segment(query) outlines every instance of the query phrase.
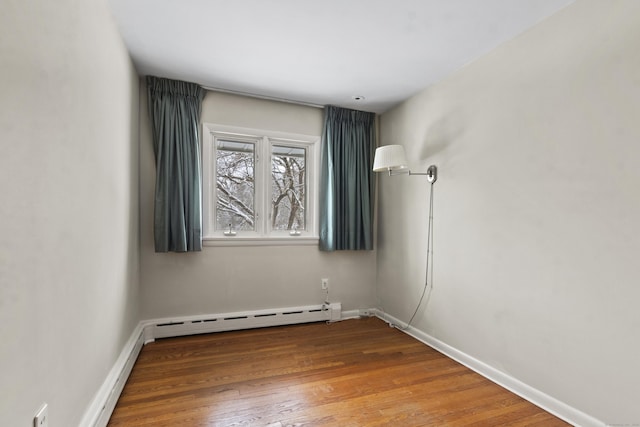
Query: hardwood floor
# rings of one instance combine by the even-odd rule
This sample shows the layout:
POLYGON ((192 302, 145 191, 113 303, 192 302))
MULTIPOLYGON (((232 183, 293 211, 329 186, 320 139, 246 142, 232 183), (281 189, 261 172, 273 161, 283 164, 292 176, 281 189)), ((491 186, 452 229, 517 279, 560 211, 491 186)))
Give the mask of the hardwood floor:
POLYGON ((331 324, 319 323, 201 335, 160 340, 144 347, 121 396, 108 426, 340 426, 564 426, 568 424, 504 389, 376 318, 343 321, 331 324))

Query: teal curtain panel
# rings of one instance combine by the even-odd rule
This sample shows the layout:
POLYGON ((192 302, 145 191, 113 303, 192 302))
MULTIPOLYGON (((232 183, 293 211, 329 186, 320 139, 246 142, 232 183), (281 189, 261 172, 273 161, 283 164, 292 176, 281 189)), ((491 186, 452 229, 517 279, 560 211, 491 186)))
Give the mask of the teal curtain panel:
POLYGON ((344 250, 373 250, 373 205, 374 181, 372 166, 375 147, 375 114, 331 106, 325 107, 325 119, 321 147, 322 152, 320 190, 320 249, 325 251, 344 250))
POLYGON ((201 159, 198 127, 202 100, 206 91, 196 84, 148 76, 147 80, 149 112, 153 130, 153 142, 156 165, 156 178, 154 216, 154 236, 156 252, 180 252, 201 251, 202 245, 201 159))

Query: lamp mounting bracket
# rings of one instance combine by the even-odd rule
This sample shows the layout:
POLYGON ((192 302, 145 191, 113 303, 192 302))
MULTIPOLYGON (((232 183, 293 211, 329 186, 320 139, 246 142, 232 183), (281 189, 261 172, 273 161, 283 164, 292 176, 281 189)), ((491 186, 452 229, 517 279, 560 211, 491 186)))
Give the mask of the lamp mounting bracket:
POLYGON ((422 175, 427 176, 427 180, 431 183, 432 183, 436 182, 437 178, 437 166, 433 165, 432 165, 430 166, 429 166, 426 173, 422 172, 423 173, 416 173, 409 171, 409 175, 422 175))

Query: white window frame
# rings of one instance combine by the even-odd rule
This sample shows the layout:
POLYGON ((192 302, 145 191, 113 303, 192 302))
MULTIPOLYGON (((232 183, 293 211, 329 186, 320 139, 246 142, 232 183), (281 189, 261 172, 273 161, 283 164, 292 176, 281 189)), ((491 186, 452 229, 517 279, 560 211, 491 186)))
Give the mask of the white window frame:
POLYGON ((208 246, 281 245, 314 245, 318 243, 318 216, 317 207, 320 137, 314 136, 208 123, 203 123, 202 161, 203 183, 202 187, 203 225, 203 245, 208 246), (217 138, 255 143, 256 157, 254 189, 255 193, 254 208, 256 214, 255 231, 234 230, 235 235, 225 235, 223 230, 215 230, 216 188, 216 142, 217 138), (284 145, 305 148, 307 157, 305 161, 306 185, 306 207, 305 230, 299 230, 299 233, 292 233, 288 230, 272 230, 270 218, 271 210, 271 145, 284 145))

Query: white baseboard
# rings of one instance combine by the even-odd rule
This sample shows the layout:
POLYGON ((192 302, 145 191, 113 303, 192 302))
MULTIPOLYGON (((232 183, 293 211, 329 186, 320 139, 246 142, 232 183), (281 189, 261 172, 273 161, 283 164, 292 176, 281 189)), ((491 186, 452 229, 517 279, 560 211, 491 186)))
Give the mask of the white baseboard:
POLYGON ((361 310, 346 310, 348 311, 343 311, 341 314, 341 320, 344 320, 357 318, 362 317, 361 312, 361 310))
POLYGON ((105 427, 108 423, 110 417, 138 356, 143 346, 143 340, 144 336, 142 323, 139 323, 128 340, 111 370, 86 411, 78 427, 105 427))
MULTIPOLYGON (((605 423, 542 392, 499 370, 449 345, 410 325, 404 332, 452 359, 460 363, 486 378, 552 414, 575 426, 588 427, 604 427, 605 423)), ((382 320, 393 325, 401 326, 407 324, 386 313, 382 313, 376 309, 369 310, 382 320)))

